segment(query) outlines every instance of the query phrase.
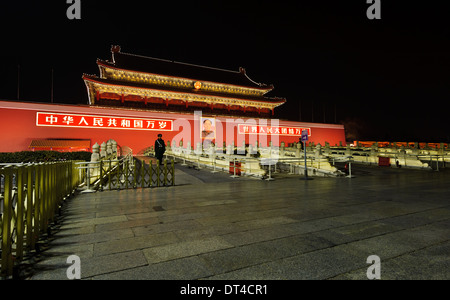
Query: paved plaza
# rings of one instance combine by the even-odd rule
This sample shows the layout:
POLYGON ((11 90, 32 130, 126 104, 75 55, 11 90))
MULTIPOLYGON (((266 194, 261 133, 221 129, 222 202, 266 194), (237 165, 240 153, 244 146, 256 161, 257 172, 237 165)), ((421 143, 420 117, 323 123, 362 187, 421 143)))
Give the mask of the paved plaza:
POLYGON ((450 196, 449 192, 450 170, 440 172, 373 167, 353 167, 354 178, 316 178, 310 181, 300 180, 298 176, 274 175, 275 181, 247 178, 232 179, 225 173, 210 173, 208 169, 199 171, 176 165, 176 186, 168 187, 99 192, 90 194, 80 194, 65 203, 60 221, 42 250, 23 271, 28 279, 67 279, 68 257, 76 254, 80 259, 81 279, 212 279, 216 280, 247 279, 257 280, 274 279, 367 279, 368 268, 374 265, 366 261, 369 256, 375 255, 380 258, 380 279, 450 279, 450 196))

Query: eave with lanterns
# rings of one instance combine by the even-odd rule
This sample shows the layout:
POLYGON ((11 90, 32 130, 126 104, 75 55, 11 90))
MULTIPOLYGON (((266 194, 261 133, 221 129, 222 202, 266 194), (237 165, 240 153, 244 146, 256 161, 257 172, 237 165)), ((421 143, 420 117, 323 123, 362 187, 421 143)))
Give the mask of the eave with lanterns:
POLYGON ((139 56, 120 52, 120 47, 112 46, 112 62, 96 60, 100 71, 100 76, 83 74, 83 79, 88 90, 90 105, 107 105, 136 106, 151 109, 176 110, 205 109, 211 113, 227 115, 233 114, 256 115, 274 115, 274 109, 287 101, 283 98, 269 98, 264 95, 273 90, 273 86, 256 83, 249 78, 243 68, 237 72, 139 56))

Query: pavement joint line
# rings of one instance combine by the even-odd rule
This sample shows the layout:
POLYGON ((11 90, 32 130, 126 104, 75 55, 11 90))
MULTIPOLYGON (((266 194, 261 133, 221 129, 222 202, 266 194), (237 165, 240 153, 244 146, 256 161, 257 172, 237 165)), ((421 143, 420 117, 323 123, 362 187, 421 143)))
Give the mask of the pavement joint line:
MULTIPOLYGON (((401 257, 415 253, 423 250, 429 248, 442 244, 448 243, 450 240, 444 240, 446 241, 437 242, 433 244, 425 246, 421 248, 415 249, 411 251, 400 254, 396 256, 386 258, 382 259, 382 263, 385 263, 401 257)), ((367 270, 367 267, 363 267, 361 268, 357 268, 353 270, 345 272, 332 276, 328 278, 324 278, 324 280, 331 280, 342 275, 355 272, 360 270, 364 271, 367 270)))

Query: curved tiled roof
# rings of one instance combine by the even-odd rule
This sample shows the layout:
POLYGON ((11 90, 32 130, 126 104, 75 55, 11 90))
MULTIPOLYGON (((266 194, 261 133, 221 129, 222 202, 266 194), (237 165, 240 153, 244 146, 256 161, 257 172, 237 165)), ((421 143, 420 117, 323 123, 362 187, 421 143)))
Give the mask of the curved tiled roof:
POLYGON ((268 91, 274 89, 273 85, 268 85, 255 82, 248 77, 244 68, 240 68, 239 71, 234 71, 191 64, 155 58, 120 52, 120 47, 116 46, 112 46, 112 62, 104 61, 100 61, 105 64, 108 64, 112 67, 133 71, 157 74, 176 77, 185 78, 202 81, 210 81, 220 83, 260 89, 268 91))

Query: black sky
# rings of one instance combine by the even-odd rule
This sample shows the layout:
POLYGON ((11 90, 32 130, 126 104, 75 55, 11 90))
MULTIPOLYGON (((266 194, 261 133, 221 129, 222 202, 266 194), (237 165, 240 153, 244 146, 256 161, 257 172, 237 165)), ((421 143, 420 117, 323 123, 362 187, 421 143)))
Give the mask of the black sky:
POLYGON ((347 124, 348 132, 360 139, 395 140, 450 141, 450 131, 447 118, 450 112, 448 104, 450 92, 450 24, 449 11, 442 1, 423 1, 381 0, 381 20, 368 20, 365 13, 369 5, 365 0, 306 1, 125 1, 103 1, 81 0, 81 20, 68 20, 65 13, 69 5, 65 0, 35 0, 31 1, 8 1, 0 5, 1 55, 0 99, 17 100, 17 77, 20 64, 20 101, 50 102, 51 70, 54 69, 54 103, 87 103, 87 92, 81 77, 83 73, 98 74, 96 58, 109 59, 111 44, 119 44, 124 52, 232 70, 244 67, 252 80, 276 86, 270 96, 287 97, 287 103, 276 110, 277 117, 299 121, 309 121, 347 124))

